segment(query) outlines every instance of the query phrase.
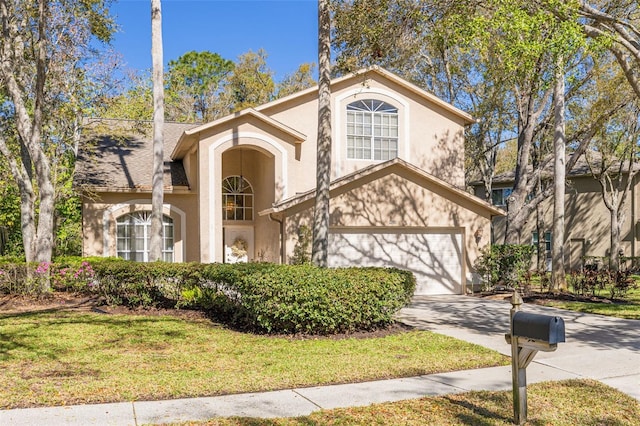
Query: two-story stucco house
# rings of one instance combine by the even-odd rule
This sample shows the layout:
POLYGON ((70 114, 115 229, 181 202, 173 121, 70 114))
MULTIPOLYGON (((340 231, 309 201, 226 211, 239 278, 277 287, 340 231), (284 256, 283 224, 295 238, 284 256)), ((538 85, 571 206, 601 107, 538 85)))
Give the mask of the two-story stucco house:
MULTIPOLYGON (((412 270, 417 276, 419 294, 462 293, 474 279, 472 265, 481 248, 489 243, 491 219, 503 211, 464 191, 464 127, 472 122, 471 116, 412 84, 384 70, 375 68, 332 80, 332 153, 329 255, 330 266, 392 266, 412 270)), ((165 124, 165 260, 212 262, 265 261, 289 263, 302 225, 311 226, 315 193, 318 101, 316 87, 200 125, 165 124)), ((111 256, 147 260, 152 160, 151 135, 132 135, 119 139, 109 135, 92 137, 77 164, 76 185, 83 189, 84 255, 111 256)))

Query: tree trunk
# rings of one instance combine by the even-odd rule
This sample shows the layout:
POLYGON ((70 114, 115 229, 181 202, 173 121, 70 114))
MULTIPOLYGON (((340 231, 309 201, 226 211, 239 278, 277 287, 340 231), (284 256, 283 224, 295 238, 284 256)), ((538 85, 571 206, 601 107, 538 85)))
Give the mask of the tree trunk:
MULTIPOLYGON (((48 59, 47 52, 49 39, 47 38, 48 2, 41 0, 37 4, 36 32, 37 39, 33 46, 35 70, 35 83, 29 92, 20 83, 19 72, 21 64, 15 63, 22 58, 15 55, 11 48, 19 49, 23 46, 4 44, 0 53, 0 77, 14 109, 16 127, 21 143, 21 160, 27 163, 20 166, 12 165, 12 171, 21 191, 21 222, 26 261, 50 262, 52 255, 53 245, 55 189, 49 160, 43 146, 42 133, 43 128, 48 59), (35 193, 31 172, 32 165, 35 172, 35 179, 37 183, 37 196, 39 201, 36 226, 35 193)), ((10 17, 12 11, 5 2, 0 2, 0 19, 3 24, 3 34, 5 41, 19 38, 16 25, 6 25, 12 21, 10 17)), ((47 290, 49 286, 48 275, 43 280, 42 290, 47 290)), ((5 154, 10 162, 16 159, 5 154)), ((4 139, 1 144, 7 149, 4 139)))
POLYGON ((163 148, 164 106, 162 29, 161 0, 151 0, 152 40, 153 86, 154 117, 153 122, 153 166, 152 189, 152 207, 149 250, 149 261, 156 261, 162 259, 163 229, 162 219, 163 199, 163 180, 164 152, 163 148))
POLYGON ((51 262, 53 251, 53 245, 55 210, 55 189, 51 179, 38 179, 39 193, 39 207, 37 229, 35 260, 38 262, 51 262))
POLYGON ((331 114, 330 63, 330 21, 329 0, 318 0, 318 11, 319 33, 318 37, 319 67, 318 125, 317 160, 316 183, 316 194, 313 229, 312 258, 313 264, 326 268, 328 260, 328 243, 331 163, 331 114))
POLYGON ((545 229, 544 212, 543 212, 540 204, 536 206, 536 227, 538 235, 538 241, 536 249, 537 259, 537 269, 539 273, 546 273, 546 250, 544 238, 545 233, 545 229))
POLYGON ((554 201, 553 220, 552 243, 552 291, 566 290, 566 278, 564 258, 565 228, 565 184, 566 180, 565 157, 565 97, 564 68, 562 65, 562 59, 559 59, 555 77, 554 98, 554 120, 555 124, 554 137, 554 201))
POLYGON ((36 260, 35 255, 36 249, 35 206, 36 196, 34 192, 30 175, 25 164, 31 164, 29 154, 24 144, 21 144, 21 161, 18 162, 9 148, 6 141, 3 137, 3 129, 0 129, 0 153, 4 156, 8 163, 11 172, 18 187, 20 195, 20 218, 22 238, 26 262, 33 262, 36 260))
POLYGON ((532 142, 534 137, 534 129, 536 117, 532 110, 533 109, 531 97, 527 97, 522 103, 527 107, 521 107, 519 111, 519 121, 518 148, 513 190, 507 201, 507 218, 505 232, 505 244, 520 244, 520 232, 526 221, 531 210, 525 203, 526 197, 528 193, 527 186, 529 175, 528 167, 532 142))
POLYGON ((610 253, 609 266, 610 270, 615 271, 619 271, 620 261, 620 254, 619 256, 620 246, 621 224, 618 219, 618 212, 614 209, 610 209, 611 226, 610 253))

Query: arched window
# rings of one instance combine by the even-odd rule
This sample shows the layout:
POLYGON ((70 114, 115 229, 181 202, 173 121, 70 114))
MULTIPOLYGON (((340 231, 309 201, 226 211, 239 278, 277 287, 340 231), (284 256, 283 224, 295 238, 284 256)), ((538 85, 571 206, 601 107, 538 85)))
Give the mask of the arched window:
POLYGON ((254 193, 251 185, 246 179, 241 176, 230 176, 223 180, 222 187, 222 214, 223 220, 248 221, 253 220, 253 201, 254 193))
POLYGON ((397 157, 398 151, 398 109, 390 104, 377 100, 370 99, 353 102, 347 106, 347 159, 388 160, 397 157))
MULTIPOLYGON (((117 218, 116 222, 117 234, 117 256, 129 260, 145 262, 149 260, 150 239, 151 211, 140 211, 126 214, 117 218)), ((163 214, 163 237, 162 260, 169 262, 173 262, 174 258, 174 231, 173 220, 169 217, 163 214)))

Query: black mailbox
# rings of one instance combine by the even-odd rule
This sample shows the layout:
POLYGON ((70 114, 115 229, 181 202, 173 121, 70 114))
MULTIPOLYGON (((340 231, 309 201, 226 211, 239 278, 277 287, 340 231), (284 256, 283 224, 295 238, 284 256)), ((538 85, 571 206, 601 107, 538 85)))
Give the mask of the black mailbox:
POLYGON ((513 335, 516 336, 541 341, 552 345, 561 342, 565 342, 565 328, 563 319, 559 317, 535 314, 518 311, 513 316, 513 335))

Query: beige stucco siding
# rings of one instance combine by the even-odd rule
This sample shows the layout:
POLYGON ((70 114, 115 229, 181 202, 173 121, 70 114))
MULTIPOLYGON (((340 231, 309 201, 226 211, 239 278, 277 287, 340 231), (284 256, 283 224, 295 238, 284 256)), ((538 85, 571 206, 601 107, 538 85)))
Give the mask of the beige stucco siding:
MULTIPOLYGON (((462 234, 465 248, 463 266, 468 277, 474 272, 473 264, 481 249, 490 242, 491 218, 487 210, 466 198, 457 195, 439 185, 435 185, 407 170, 396 168, 392 174, 371 174, 364 180, 355 181, 333 192, 330 205, 330 226, 334 229, 360 229, 364 232, 374 232, 379 229, 396 232, 415 232, 419 230, 432 233, 456 232, 462 234)), ((302 225, 310 226, 313 208, 312 199, 290 210, 291 216, 286 218, 286 245, 287 259, 291 256, 297 240, 298 229, 302 225)))
MULTIPOLYGON (((496 211, 453 190, 464 186, 464 126, 472 122, 471 117, 422 90, 381 69, 372 69, 361 74, 336 79, 332 83, 332 181, 341 182, 332 193, 331 224, 333 228, 378 228, 394 231, 417 229, 454 233, 464 239, 464 266, 468 272, 480 246, 488 243, 490 214, 496 211), (389 162, 405 160, 405 166, 388 166, 383 161, 347 159, 347 106, 355 100, 377 99, 398 108, 398 159, 389 162), (369 174, 360 173, 365 168, 369 174)), ((183 237, 177 246, 181 253, 177 260, 209 262, 233 261, 230 241, 247 238, 253 247, 246 260, 280 261, 283 249, 280 238, 282 226, 288 256, 292 253, 300 224, 309 222, 313 201, 304 202, 283 215, 258 215, 259 211, 272 211, 274 204, 282 206, 300 199, 297 195, 315 190, 316 176, 318 109, 317 90, 309 90, 238 112, 203 125, 186 129, 171 151, 172 159, 182 162, 188 183, 188 190, 182 186, 165 195, 168 211, 183 237), (223 214, 222 183, 229 176, 241 176, 252 185, 254 209, 251 219, 238 220, 224 217, 242 202, 228 201, 223 214)), ((144 208, 151 194, 139 192, 142 184, 136 183, 129 192, 101 194, 102 199, 84 203, 85 255, 115 254, 113 217, 105 219, 105 210, 112 216, 123 210, 144 208), (105 240, 109 247, 102 250, 105 240)))
MULTIPOLYGON (((567 186, 565 200, 565 249, 567 266, 576 265, 578 255, 602 257, 610 255, 610 213, 605 204, 602 197, 600 184, 592 177, 588 176, 571 177, 567 186)), ((625 256, 640 256, 637 232, 633 225, 638 219, 637 205, 636 201, 638 188, 631 190, 636 192, 635 197, 630 193, 627 198, 625 219, 623 223, 621 235, 622 239, 622 247, 625 256)), ((549 198, 543 201, 538 209, 541 217, 534 210, 520 232, 520 243, 525 244, 531 243, 533 233, 538 231, 538 222, 541 218, 542 232, 551 232, 553 225, 553 199, 549 198)), ((494 239, 496 243, 504 243, 504 231, 506 218, 495 218, 494 223, 494 239)), ((483 189, 476 187, 476 194, 484 199, 483 189)), ((493 188, 510 187, 503 184, 496 184, 493 188)))
MULTIPOLYGON (((380 161, 347 159, 346 144, 346 108, 348 104, 357 100, 374 99, 386 102, 398 108, 399 128, 399 138, 398 157, 413 164, 459 188, 464 187, 464 122, 461 118, 419 96, 414 92, 387 79, 383 76, 375 73, 365 75, 356 85, 353 80, 348 80, 332 85, 332 179, 340 177, 380 161)), ((302 99, 294 99, 289 103, 277 104, 260 111, 305 134, 308 138, 301 146, 299 158, 290 168, 291 195, 297 192, 305 192, 315 187, 315 166, 317 151, 317 100, 314 96, 302 99)))
MULTIPOLYGON (((83 256, 116 256, 115 225, 115 219, 123 214, 151 209, 151 198, 149 193, 130 194, 122 193, 103 193, 98 195, 97 199, 88 200, 86 197, 83 201, 83 256)), ((174 251, 175 261, 199 261, 199 237, 197 204, 195 195, 183 195, 165 194, 164 199, 165 208, 163 212, 174 220, 174 251)))
MULTIPOLYGON (((223 179, 231 175, 245 175, 255 188, 257 212, 286 197, 291 192, 290 183, 296 181, 292 176, 290 170, 298 161, 300 144, 289 135, 266 125, 253 117, 246 123, 230 123, 210 134, 202 133, 199 145, 199 204, 202 235, 200 242, 201 261, 206 262, 223 261, 223 243, 222 234, 224 226, 221 207, 221 188, 223 179), (240 167, 240 156, 244 165, 240 167)), ((254 222, 248 224, 255 226, 255 255, 264 254, 265 258, 273 259, 273 244, 269 243, 276 234, 278 226, 267 218, 258 217, 256 212, 254 222)))

